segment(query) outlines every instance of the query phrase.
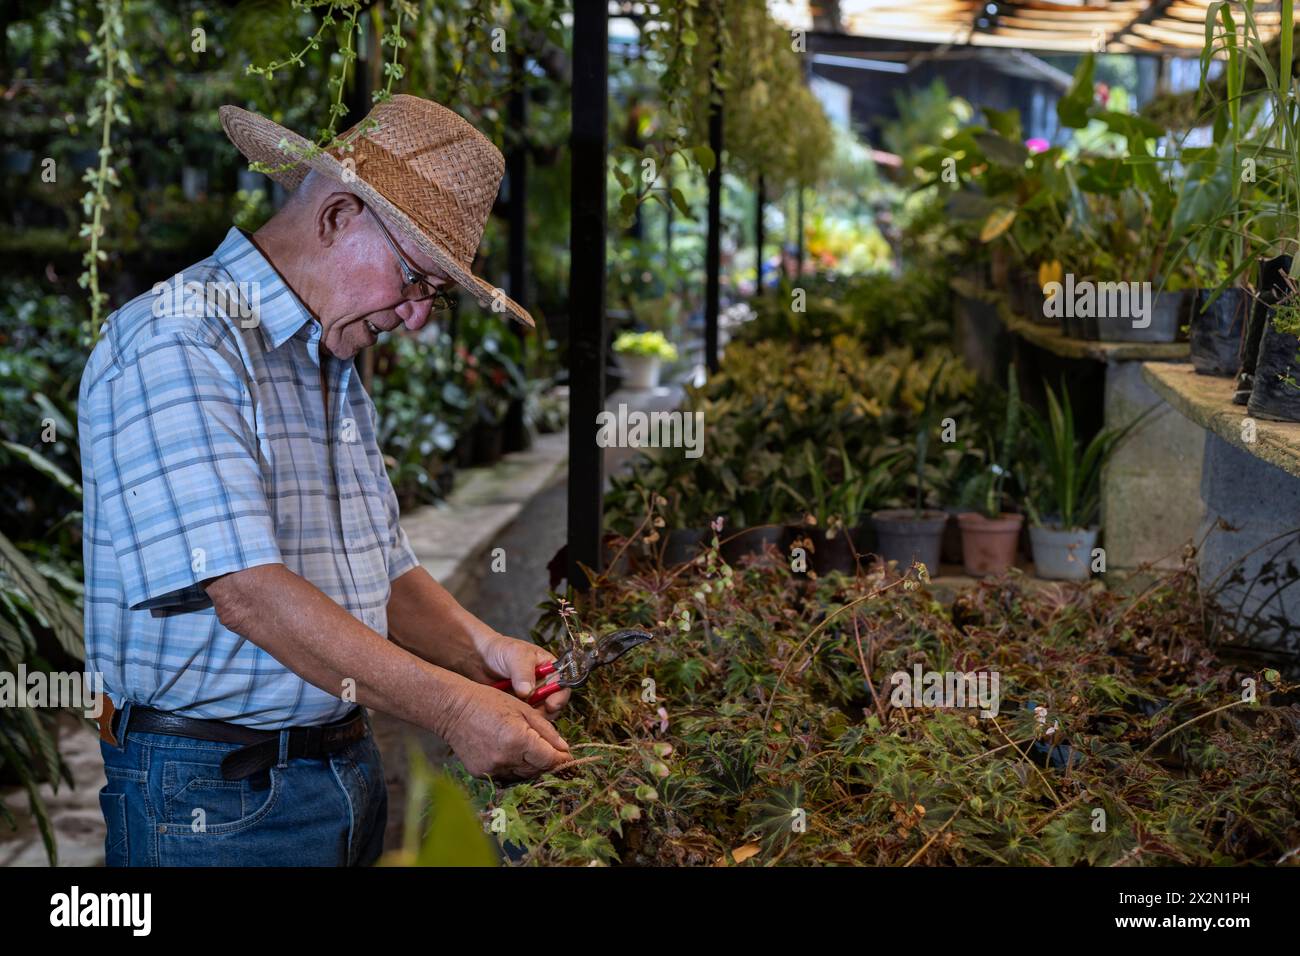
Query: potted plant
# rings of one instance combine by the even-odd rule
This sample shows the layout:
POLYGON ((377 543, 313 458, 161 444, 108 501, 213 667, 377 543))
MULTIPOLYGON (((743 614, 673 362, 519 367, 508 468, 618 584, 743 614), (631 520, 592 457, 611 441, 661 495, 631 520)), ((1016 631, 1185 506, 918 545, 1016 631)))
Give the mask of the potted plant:
POLYGON ((905 570, 917 561, 931 573, 937 573, 940 561, 941 543, 949 517, 946 511, 926 509, 926 472, 930 433, 935 423, 935 390, 946 365, 946 361, 937 368, 928 385, 924 401, 924 409, 914 441, 915 495, 913 508, 889 509, 874 512, 873 521, 877 536, 877 548, 883 560, 896 562, 900 570, 905 570))
POLYGON ((743 479, 743 485, 733 500, 731 529, 721 539, 721 554, 732 565, 747 555, 763 553, 769 546, 784 550, 786 534, 786 523, 794 508, 788 492, 778 481, 784 466, 784 459, 774 452, 766 449, 751 453, 743 479))
POLYGON ((1020 403, 1017 379, 1013 367, 1008 370, 1008 389, 1000 447, 995 448, 990 438, 986 468, 974 477, 968 485, 964 496, 967 501, 978 502, 979 511, 960 512, 958 519, 962 534, 963 564, 966 574, 981 577, 1000 573, 1015 564, 1017 547, 1024 516, 1004 509, 1005 482, 1010 473, 1019 437, 1020 421, 1020 403))
POLYGON ((1055 580, 1086 580, 1090 575, 1090 560, 1099 532, 1096 521, 1100 511, 1100 488, 1102 471, 1114 450, 1141 420, 1141 416, 1122 428, 1100 430, 1081 450, 1069 396, 1063 384, 1060 397, 1045 383, 1047 418, 1030 411, 1028 418, 1038 462, 1026 501, 1026 509, 1029 513, 1031 546, 1038 576, 1055 580))
POLYGON ((1259 339, 1253 374, 1253 382, 1247 406, 1248 415, 1265 420, 1289 422, 1300 421, 1300 384, 1296 377, 1300 372, 1300 292, 1295 281, 1284 270, 1279 270, 1284 289, 1274 294, 1272 305, 1265 305, 1259 327, 1259 339))
POLYGON ((676 348, 660 331, 645 332, 623 332, 616 339, 613 346, 625 375, 625 386, 630 389, 652 389, 658 386, 662 362, 676 360, 678 353, 676 348))
POLYGON ((841 440, 839 446, 840 474, 835 478, 822 466, 814 452, 811 440, 804 443, 804 462, 811 489, 810 494, 802 494, 783 480, 778 482, 807 513, 804 522, 791 528, 796 540, 803 539, 811 546, 810 568, 820 575, 836 571, 851 573, 857 568, 858 555, 870 552, 871 544, 863 532, 870 528, 858 524, 871 502, 888 498, 897 480, 895 471, 900 454, 886 446, 876 449, 864 470, 855 469, 841 440))

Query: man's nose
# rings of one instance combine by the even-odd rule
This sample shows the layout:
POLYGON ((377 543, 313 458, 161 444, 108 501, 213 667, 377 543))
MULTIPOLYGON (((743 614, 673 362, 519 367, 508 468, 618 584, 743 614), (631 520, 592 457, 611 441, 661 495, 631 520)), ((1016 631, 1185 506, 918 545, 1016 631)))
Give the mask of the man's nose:
POLYGON ((412 301, 408 300, 399 305, 395 311, 407 329, 413 332, 419 331, 427 322, 432 306, 432 300, 412 301))

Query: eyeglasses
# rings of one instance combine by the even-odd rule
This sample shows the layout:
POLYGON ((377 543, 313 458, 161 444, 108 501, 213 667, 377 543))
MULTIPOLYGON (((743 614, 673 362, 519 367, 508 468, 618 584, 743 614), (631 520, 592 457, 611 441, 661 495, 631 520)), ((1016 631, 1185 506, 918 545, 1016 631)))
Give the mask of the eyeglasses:
POLYGON ((366 206, 398 261, 401 268, 404 280, 402 295, 407 301, 418 302, 432 300, 431 313, 439 313, 450 311, 454 306, 454 300, 435 285, 435 281, 429 276, 415 269, 403 254, 393 238, 378 216, 370 207, 366 206), (409 294, 413 288, 416 294, 409 294))

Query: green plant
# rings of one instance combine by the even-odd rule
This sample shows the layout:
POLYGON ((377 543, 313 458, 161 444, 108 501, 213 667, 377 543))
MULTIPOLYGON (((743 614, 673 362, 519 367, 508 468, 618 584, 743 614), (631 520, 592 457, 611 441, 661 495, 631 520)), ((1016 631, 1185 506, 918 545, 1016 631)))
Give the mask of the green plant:
POLYGON ((1101 473, 1112 454, 1145 417, 1147 412, 1120 428, 1104 428, 1083 445, 1077 435, 1069 395, 1063 383, 1059 399, 1050 385, 1043 383, 1048 411, 1045 418, 1028 408, 1028 421, 1037 451, 1038 466, 1025 502, 1032 523, 1041 526, 1053 521, 1063 530, 1086 529, 1094 524, 1100 511, 1101 473))
POLYGON ((641 332, 623 332, 615 340, 613 344, 614 351, 621 354, 658 358, 663 361, 674 361, 678 356, 678 350, 660 331, 641 332))
MULTIPOLYGON (((81 585, 57 559, 33 560, 24 551, 39 555, 40 549, 28 544, 21 548, 0 532, 0 672, 17 676, 21 667, 34 671, 48 671, 82 663, 85 657, 80 603, 81 585)), ((57 865, 57 851, 52 824, 39 790, 41 782, 73 784, 73 778, 58 752, 56 712, 21 706, 0 706, 0 771, 23 788, 51 865, 57 865)), ((0 802, 0 817, 13 828, 17 824, 10 811, 0 802)))
POLYGON ((1020 462, 1019 453, 1021 440, 1020 425, 1022 407, 1015 368, 1011 365, 1008 369, 1007 387, 1002 419, 1000 440, 996 444, 992 434, 986 435, 986 455, 982 470, 970 478, 962 492, 962 501, 976 506, 985 517, 993 520, 1003 513, 1007 502, 1006 481, 1013 476, 1020 462))
POLYGON ((109 206, 108 187, 121 185, 113 162, 112 132, 114 125, 125 126, 130 122, 120 100, 123 91, 118 84, 129 81, 134 72, 129 54, 125 49, 125 26, 123 20, 122 0, 98 0, 102 20, 90 49, 89 62, 99 64, 103 74, 97 79, 87 111, 87 124, 100 126, 99 165, 86 171, 85 179, 91 188, 82 198, 83 223, 78 234, 89 243, 83 259, 85 268, 77 282, 89 292, 90 312, 85 336, 86 344, 92 344, 99 333, 99 325, 108 297, 100 288, 99 265, 109 257, 99 244, 106 231, 104 219, 109 206), (120 81, 119 73, 127 79, 120 81))
POLYGON ((855 467, 841 441, 839 447, 838 468, 833 472, 820 462, 811 442, 805 442, 803 462, 812 491, 805 494, 779 478, 777 484, 814 519, 814 523, 826 530, 828 537, 833 537, 840 529, 856 527, 864 513, 891 496, 898 483, 898 467, 903 453, 896 447, 884 445, 872 450, 862 467, 855 467))
POLYGON ((925 509, 927 461, 930 434, 935 426, 938 412, 935 400, 936 391, 947 362, 934 372, 926 391, 924 406, 915 435, 914 454, 914 475, 915 479, 914 506, 915 515, 919 519, 925 509))
MULTIPOLYGON (((482 821, 503 820, 513 863, 524 865, 1058 865, 1274 865, 1300 841, 1300 802, 1287 754, 1300 738, 1289 711, 1295 687, 1275 672, 1243 669, 1220 656, 1207 638, 1206 596, 1190 568, 1158 577, 1138 593, 1072 586, 1064 593, 1033 588, 1016 575, 982 583, 943 605, 915 579, 874 574, 809 582, 790 574, 778 556, 731 570, 713 548, 690 565, 623 578, 606 575, 574 602, 584 629, 597 633, 613 626, 648 626, 656 638, 585 684, 558 721, 575 761, 519 786, 466 779, 482 821), (996 712, 895 704, 893 676, 917 667, 934 671, 999 671, 996 712), (1244 705, 1239 681, 1250 675, 1262 690, 1255 704, 1244 705), (1105 812, 1104 832, 1093 826, 1097 808, 1105 812)), ((533 637, 559 649, 566 623, 559 597, 546 603, 533 637)))
POLYGON ((466 370, 454 360, 449 337, 443 334, 428 340, 397 333, 375 347, 375 371, 371 389, 377 415, 377 441, 385 457, 390 480, 403 507, 436 501, 450 493, 453 472, 450 461, 458 437, 469 429, 474 406, 466 385, 466 370))

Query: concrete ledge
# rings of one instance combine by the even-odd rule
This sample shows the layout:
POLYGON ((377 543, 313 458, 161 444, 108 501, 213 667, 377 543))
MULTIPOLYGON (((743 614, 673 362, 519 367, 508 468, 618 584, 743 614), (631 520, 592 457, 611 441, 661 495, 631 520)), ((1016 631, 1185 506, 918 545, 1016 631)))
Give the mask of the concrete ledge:
POLYGON ((1008 330, 1032 344, 1061 357, 1106 362, 1129 361, 1181 361, 1188 359, 1190 346, 1187 342, 1161 343, 1119 342, 1077 339, 1062 334, 1058 327, 1035 322, 1011 310, 1004 296, 999 293, 978 288, 967 280, 956 278, 950 280, 950 287, 962 297, 985 302, 994 308, 1000 321, 1008 330))
POLYGON ((1295 477, 1300 477, 1300 424, 1273 422, 1254 418, 1255 441, 1245 440, 1243 422, 1250 417, 1245 406, 1232 403, 1235 386, 1234 379, 1197 374, 1190 364, 1160 364, 1150 363, 1143 366, 1143 376, 1155 391, 1178 411, 1201 427, 1210 431, 1231 445, 1282 470, 1295 477))

